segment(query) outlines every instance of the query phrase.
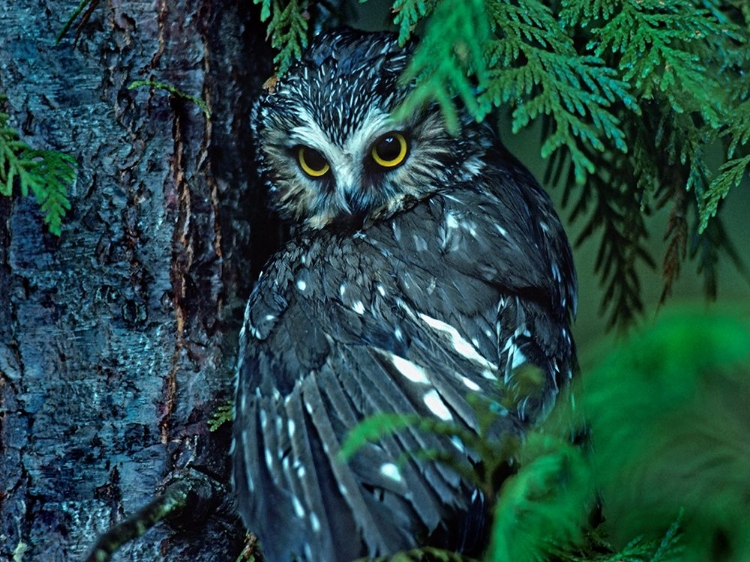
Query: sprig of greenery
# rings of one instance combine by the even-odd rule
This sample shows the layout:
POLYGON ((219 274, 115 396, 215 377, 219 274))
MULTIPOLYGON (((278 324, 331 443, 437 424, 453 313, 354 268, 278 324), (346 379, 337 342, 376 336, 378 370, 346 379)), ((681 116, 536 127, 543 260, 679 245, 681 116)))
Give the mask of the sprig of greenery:
POLYGON ((206 119, 210 119, 211 116, 210 111, 205 101, 198 97, 185 93, 172 85, 160 82, 147 80, 148 81, 138 80, 133 82, 128 86, 128 90, 132 90, 141 87, 148 87, 165 91, 171 94, 187 100, 198 105, 205 115, 206 119))
POLYGON ((225 404, 219 406, 211 415, 207 422, 208 427, 210 432, 215 432, 225 424, 230 423, 234 421, 234 401, 232 400, 225 404))
MULTIPOLYGON (((720 3, 714 1, 682 0, 666 3, 657 1, 601 0, 594 2, 564 0, 560 18, 578 34, 582 27, 589 30, 586 48, 606 60, 609 66, 616 68, 638 98, 642 113, 637 121, 632 118, 627 138, 634 155, 627 170, 604 162, 597 162, 599 178, 631 176, 632 203, 620 207, 622 212, 647 211, 652 207, 650 196, 657 196, 657 208, 670 203, 673 209, 665 238, 668 242, 663 261, 664 284, 661 301, 665 300, 680 271, 685 252, 691 209, 698 215, 694 244, 707 258, 699 271, 706 277, 707 296, 715 296, 715 263, 712 258, 723 252, 735 256, 726 237, 709 236, 705 231, 709 216, 715 214, 718 202, 739 179, 740 172, 737 168, 711 182, 712 173, 706 158, 707 149, 722 136, 737 139, 737 128, 726 126, 734 120, 735 108, 748 94, 743 94, 737 70, 747 63, 747 34, 725 14, 720 3), (695 193, 691 199, 683 197, 686 190, 695 193)), ((628 311, 631 306, 643 307, 638 301, 622 297, 614 306, 617 325, 627 326, 632 318, 628 311)), ((616 274, 626 273, 617 266, 616 274)), ((744 268, 737 256, 738 268, 744 268)), ((620 110, 621 120, 628 119, 620 110)), ((631 237, 638 233, 639 228, 631 232, 631 237)))
MULTIPOLYGON (((745 101, 734 110, 729 126, 727 135, 731 140, 727 150, 727 157, 730 159, 719 168, 719 175, 713 179, 710 186, 704 194, 700 226, 701 231, 705 230, 710 219, 716 215, 720 203, 728 194, 730 189, 738 185, 747 175, 748 166, 750 166, 750 153, 746 148, 750 139, 750 101, 745 101), (745 152, 742 156, 734 157, 738 152, 745 152)), ((748 92, 744 96, 749 97, 748 92)))
POLYGON ((489 83, 482 45, 488 40, 490 30, 483 0, 444 0, 438 3, 428 25, 427 30, 402 78, 403 83, 414 81, 419 85, 407 98, 397 112, 397 117, 410 114, 427 101, 435 100, 440 104, 449 130, 455 133, 460 126, 454 98, 459 97, 473 116, 479 121, 483 119, 490 107, 477 96, 477 92, 486 89, 489 83), (476 78, 478 84, 472 84, 471 76, 476 78))
POLYGON ((274 58, 274 62, 277 66, 277 73, 282 76, 294 61, 301 56, 302 50, 307 47, 308 18, 306 0, 288 0, 284 2, 280 0, 252 0, 256 4, 261 4, 261 13, 260 18, 262 22, 268 21, 267 33, 271 40, 271 46, 279 51, 274 58))
MULTIPOLYGON (((407 41, 419 21, 424 19, 434 10, 437 0, 394 0, 392 10, 395 14, 394 18, 394 22, 399 28, 399 41, 402 45, 407 41)), ((364 3, 367 0, 359 0, 364 3)))
POLYGON ((526 127, 539 116, 549 116, 555 126, 548 128, 541 150, 544 158, 564 147, 573 165, 576 183, 583 184, 588 176, 596 171, 593 162, 585 154, 592 149, 601 152, 607 145, 621 151, 627 151, 624 135, 617 117, 610 108, 617 101, 638 114, 638 107, 633 97, 628 91, 629 85, 619 78, 614 70, 605 66, 600 57, 577 53, 573 40, 555 18, 549 7, 535 0, 522 1, 502 0, 489 3, 496 39, 488 45, 487 52, 492 69, 490 73, 491 84, 485 96, 496 106, 509 104, 512 109, 512 128, 515 133, 526 127))
POLYGON ((668 106, 677 113, 696 112, 712 127, 718 126, 726 116, 719 76, 709 71, 708 63, 717 55, 710 47, 720 46, 733 51, 728 42, 743 39, 736 27, 724 17, 719 20, 716 12, 698 8, 694 0, 677 0, 670 2, 655 0, 615 0, 595 2, 580 0, 563 0, 563 8, 560 15, 565 25, 590 26, 592 38, 585 48, 599 57, 618 58, 617 67, 622 73, 623 80, 631 84, 641 101, 653 100, 662 95, 668 106))
POLYGON ((52 234, 59 236, 61 232, 62 220, 65 214, 71 207, 67 195, 67 188, 76 179, 76 160, 70 156, 56 151, 33 149, 21 140, 18 132, 8 125, 9 115, 0 112, 0 195, 11 197, 17 181, 22 196, 34 195, 44 214, 44 220, 52 234))
POLYGON ((55 44, 59 45, 62 40, 82 12, 84 12, 80 22, 76 30, 75 40, 77 40, 80 33, 81 28, 86 24, 97 5, 99 4, 100 0, 81 0, 68 19, 56 38, 55 44))
POLYGON ((624 171, 629 158, 623 157, 623 164, 619 169, 626 173, 619 178, 613 177, 607 181, 598 176, 593 176, 590 182, 596 200, 576 243, 580 243, 598 231, 602 232, 595 263, 595 272, 600 278, 604 291, 600 306, 603 313, 608 313, 607 328, 617 328, 620 333, 633 324, 636 318, 643 310, 641 295, 640 271, 642 265, 652 269, 656 266, 645 245, 647 234, 645 223, 646 218, 636 199, 638 195, 634 193, 628 180, 632 177, 624 171))

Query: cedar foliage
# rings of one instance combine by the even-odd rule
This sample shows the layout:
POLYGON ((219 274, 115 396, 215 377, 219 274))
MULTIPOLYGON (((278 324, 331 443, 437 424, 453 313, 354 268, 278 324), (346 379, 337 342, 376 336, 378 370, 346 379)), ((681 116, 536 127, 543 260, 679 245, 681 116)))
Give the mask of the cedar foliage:
MULTIPOLYGON (((44 215, 44 221, 52 234, 60 236, 63 216, 71 208, 67 195, 67 189, 76 178, 76 161, 71 156, 57 151, 33 149, 20 139, 19 133, 8 124, 9 114, 0 112, 0 195, 11 197, 17 184, 22 196, 34 195, 44 215)), ((0 95, 0 102, 4 102, 4 96, 0 95)))
MULTIPOLYGON (((419 45, 403 79, 417 85, 401 111, 408 112, 429 99, 441 105, 449 127, 457 128, 456 105, 459 101, 479 121, 494 107, 508 109, 514 133, 541 119, 544 128, 540 154, 549 159, 546 180, 565 187, 564 197, 573 218, 584 221, 583 231, 576 243, 601 234, 596 270, 604 290, 602 306, 610 327, 622 330, 630 327, 643 311, 638 271, 644 266, 654 269, 660 259, 663 277, 662 302, 668 297, 686 259, 695 260, 709 298, 716 298, 717 261, 724 254, 744 272, 744 266, 726 235, 718 213, 723 199, 747 174, 750 163, 750 10, 743 0, 411 0, 393 0, 394 23, 402 43, 411 38, 417 25, 425 22, 419 45), (651 256, 645 246, 652 210, 670 208, 663 256, 651 256), (708 155, 719 151, 724 159, 719 168, 710 165, 708 155)), ((262 5, 273 45, 280 50, 275 60, 282 75, 307 44, 308 4, 301 0, 253 0, 262 5)))

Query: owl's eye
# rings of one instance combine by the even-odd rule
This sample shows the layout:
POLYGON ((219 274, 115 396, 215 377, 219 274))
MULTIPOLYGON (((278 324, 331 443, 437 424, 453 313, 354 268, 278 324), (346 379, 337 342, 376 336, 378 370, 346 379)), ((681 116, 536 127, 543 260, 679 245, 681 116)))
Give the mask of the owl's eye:
POLYGON ((408 150, 408 144, 406 139, 403 134, 396 132, 389 132, 382 136, 373 144, 371 154, 374 161, 379 165, 386 168, 392 168, 397 166, 405 160, 408 150))
POLYGON ((298 152, 298 161, 300 166, 305 173, 311 177, 316 178, 322 177, 330 170, 330 166, 326 159, 317 151, 308 147, 300 146, 298 152))

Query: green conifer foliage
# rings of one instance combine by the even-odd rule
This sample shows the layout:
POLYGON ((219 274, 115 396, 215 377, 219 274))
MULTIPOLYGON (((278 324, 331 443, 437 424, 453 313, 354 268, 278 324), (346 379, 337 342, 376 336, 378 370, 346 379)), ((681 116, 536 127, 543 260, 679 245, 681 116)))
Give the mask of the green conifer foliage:
MULTIPOLYGON (((655 268, 659 257, 651 256, 645 247, 652 211, 666 207, 672 211, 664 237, 662 301, 667 298, 686 258, 695 260, 708 297, 716 297, 717 260, 724 254, 744 272, 744 266, 725 233, 718 210, 729 191, 746 177, 750 162, 750 9, 744 0, 456 0, 394 0, 393 12, 401 43, 407 41, 423 21, 420 43, 403 79, 418 85, 402 109, 405 113, 430 100, 440 104, 450 127, 457 127, 455 102, 459 100, 477 120, 484 119, 493 107, 508 109, 514 133, 542 120, 541 155, 549 159, 546 180, 565 187, 564 197, 573 218, 586 221, 578 242, 602 234, 596 268, 605 293, 601 304, 611 328, 626 329, 644 312, 638 273, 644 266, 655 268), (710 166, 707 153, 724 153, 724 164, 710 166)), ((306 44, 307 3, 302 0, 253 0, 261 4, 277 54, 278 72, 283 73, 306 44)))
POLYGON ((34 195, 44 214, 44 220, 51 233, 59 236, 61 232, 62 220, 70 205, 67 195, 67 188, 76 178, 76 162, 71 156, 55 151, 33 149, 21 140, 17 131, 8 125, 9 115, 0 112, 0 194, 9 197, 13 195, 15 185, 18 184, 22 196, 34 195))
POLYGON ((256 4, 261 4, 261 21, 268 22, 268 34, 271 39, 272 47, 279 50, 273 61, 278 65, 278 73, 283 74, 294 60, 300 57, 302 51, 307 45, 308 18, 307 11, 307 2, 303 0, 252 0, 256 4))
POLYGON ((724 313, 706 314, 688 310, 661 319, 656 325, 613 350, 596 367, 583 374, 582 408, 585 413, 591 439, 592 473, 603 498, 605 526, 612 541, 620 544, 639 535, 651 539, 660 534, 682 512, 682 553, 673 559, 685 562, 716 560, 738 562, 750 559, 750 480, 750 448, 746 439, 750 428, 750 326, 747 319, 724 313))

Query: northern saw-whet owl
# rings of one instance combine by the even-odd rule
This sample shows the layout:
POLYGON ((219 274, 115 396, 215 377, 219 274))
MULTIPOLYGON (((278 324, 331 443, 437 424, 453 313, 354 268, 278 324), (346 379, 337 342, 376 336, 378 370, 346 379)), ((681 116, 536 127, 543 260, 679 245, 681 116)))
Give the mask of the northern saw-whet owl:
POLYGON ((428 105, 397 122, 391 114, 412 88, 398 82, 413 49, 399 47, 395 35, 341 29, 319 35, 303 56, 256 104, 252 117, 259 167, 275 210, 292 224, 291 241, 267 264, 248 302, 240 343, 233 447, 234 481, 239 510, 248 529, 259 537, 266 561, 348 561, 358 557, 390 553, 428 543, 465 550, 481 546, 483 495, 449 466, 425 459, 424 451, 436 450, 473 462, 475 454, 459 440, 408 428, 362 448, 346 462, 337 455, 348 430, 364 419, 379 412, 417 414, 476 430, 479 420, 468 399, 476 393, 499 403, 514 390, 515 376, 523 366, 532 366, 544 375, 540 387, 497 416, 498 431, 520 435, 543 416, 574 369, 575 352, 568 324, 576 306, 576 279, 569 244, 548 197, 527 170, 507 152, 491 128, 463 114, 459 135, 450 135, 437 104, 428 105))

